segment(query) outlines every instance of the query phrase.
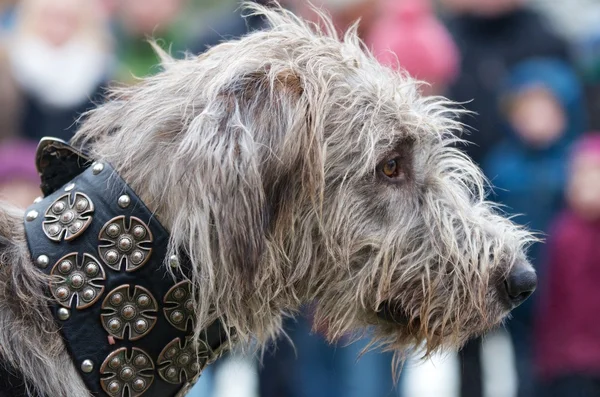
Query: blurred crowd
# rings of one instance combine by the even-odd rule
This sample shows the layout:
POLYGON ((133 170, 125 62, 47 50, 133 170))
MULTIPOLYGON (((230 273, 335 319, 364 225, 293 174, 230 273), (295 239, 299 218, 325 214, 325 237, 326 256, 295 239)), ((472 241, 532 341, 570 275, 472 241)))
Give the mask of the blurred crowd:
MULTIPOLYGON (((341 32, 360 17, 359 34, 380 61, 424 81, 423 95, 446 95, 472 112, 461 121, 470 126, 466 151, 482 168, 495 188, 491 194, 516 221, 541 233, 548 242, 531 246, 528 253, 541 278, 536 298, 517 309, 506 327, 513 344, 519 397, 600 397, 600 324, 595 317, 600 311, 600 132, 600 84, 600 0, 315 0, 311 3, 327 11, 341 32)), ((135 84, 140 77, 161 71, 147 38, 154 37, 177 58, 187 51, 195 55, 220 42, 266 26, 259 16, 244 18, 234 2, 212 0, 0 0, 0 197, 24 208, 40 193, 33 158, 37 141, 45 135, 69 140, 75 132, 79 115, 102 101, 107 84, 135 84)), ((304 317, 285 324, 293 345, 284 339, 273 345, 263 357, 258 374, 259 397, 384 397, 401 395, 399 384, 393 381, 391 354, 371 351, 358 358, 367 342, 329 346, 312 326, 309 306, 304 317)), ((460 353, 460 396, 483 397, 481 340, 473 340, 460 353)), ((280 0, 281 4, 302 16, 316 21, 316 14, 305 0, 280 0)), ((217 365, 209 369, 192 395, 211 397, 217 365)))

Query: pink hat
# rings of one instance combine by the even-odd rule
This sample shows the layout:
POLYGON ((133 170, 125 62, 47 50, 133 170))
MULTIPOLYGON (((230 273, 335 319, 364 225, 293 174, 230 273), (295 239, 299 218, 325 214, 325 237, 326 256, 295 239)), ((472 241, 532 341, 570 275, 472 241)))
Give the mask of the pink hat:
POLYGON ((435 85, 447 85, 457 76, 459 69, 459 52, 449 33, 433 13, 429 0, 384 0, 384 12, 366 39, 367 44, 371 46, 375 55, 381 63, 394 67, 398 65, 415 78, 426 81, 435 85))

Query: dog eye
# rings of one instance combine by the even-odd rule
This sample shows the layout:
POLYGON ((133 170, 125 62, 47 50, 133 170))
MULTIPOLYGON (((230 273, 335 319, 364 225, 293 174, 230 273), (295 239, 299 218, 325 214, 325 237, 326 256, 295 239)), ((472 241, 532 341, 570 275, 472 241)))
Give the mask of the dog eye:
POLYGON ((394 158, 388 159, 383 161, 378 168, 380 172, 383 176, 387 178, 396 181, 404 179, 404 173, 400 166, 401 160, 398 156, 394 158))

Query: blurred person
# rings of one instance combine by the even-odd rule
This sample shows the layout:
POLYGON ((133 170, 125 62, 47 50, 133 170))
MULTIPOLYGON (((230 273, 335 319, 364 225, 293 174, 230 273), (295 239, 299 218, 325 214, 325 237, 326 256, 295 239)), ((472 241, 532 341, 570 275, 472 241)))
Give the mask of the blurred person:
POLYGON ((380 62, 392 67, 400 67, 408 72, 413 77, 431 84, 427 89, 429 94, 442 94, 459 73, 459 56, 457 47, 445 27, 438 21, 428 0, 386 0, 383 4, 383 11, 366 38, 367 45, 371 46, 374 54, 380 62))
MULTIPOLYGON (((567 64, 559 60, 538 58, 520 63, 509 72, 501 97, 501 107, 504 118, 505 137, 491 152, 485 161, 483 168, 495 187, 495 200, 505 206, 506 211, 515 215, 514 221, 536 231, 546 233, 551 220, 561 208, 566 180, 567 154, 571 145, 586 128, 586 115, 584 110, 582 89, 573 69, 567 64)), ((518 397, 534 396, 535 385, 533 379, 531 350, 533 345, 532 328, 532 303, 527 303, 513 311, 513 318, 507 325, 514 346, 518 383, 518 397)), ((540 275, 546 270, 541 265, 541 244, 534 244, 528 251, 529 259, 540 275)))
POLYGON ((480 163, 487 154, 499 141, 503 134, 501 127, 501 116, 496 108, 500 88, 498 84, 505 79, 508 71, 518 63, 533 57, 549 57, 564 60, 569 60, 569 49, 567 43, 557 35, 541 16, 525 6, 527 0, 441 0, 447 12, 446 24, 458 46, 461 56, 461 72, 456 81, 449 87, 448 96, 452 99, 463 103, 467 109, 476 113, 475 117, 469 116, 468 124, 472 126, 474 132, 468 139, 474 143, 465 149, 475 161, 480 163))
POLYGON ((117 38, 117 53, 119 64, 117 78, 120 82, 135 84, 136 78, 150 75, 159 71, 158 57, 147 39, 151 38, 156 39, 168 46, 171 53, 175 55, 188 48, 189 40, 187 28, 180 20, 187 7, 187 0, 128 0, 115 3, 114 10, 116 17, 115 34, 117 38))
POLYGON ((92 101, 100 92, 100 87, 107 79, 111 65, 111 59, 109 32, 94 0, 22 0, 17 10, 15 26, 8 43, 8 52, 13 74, 23 92, 25 101, 21 131, 22 135, 29 139, 38 140, 44 136, 55 136, 68 141, 74 132, 77 117, 92 106, 92 101))
POLYGON ((37 144, 35 142, 13 140, 0 144, 0 200, 7 202, 24 209, 30 205, 36 197, 40 195, 41 191, 39 187, 40 179, 35 166, 35 156, 37 144))
POLYGON ((535 332, 536 369, 541 379, 540 397, 600 397, 600 325, 595 314, 600 312, 600 248, 599 244, 600 238, 600 133, 594 133, 581 139, 576 145, 571 158, 566 208, 554 219, 546 250, 546 269, 539 293, 539 309, 536 313, 535 332))

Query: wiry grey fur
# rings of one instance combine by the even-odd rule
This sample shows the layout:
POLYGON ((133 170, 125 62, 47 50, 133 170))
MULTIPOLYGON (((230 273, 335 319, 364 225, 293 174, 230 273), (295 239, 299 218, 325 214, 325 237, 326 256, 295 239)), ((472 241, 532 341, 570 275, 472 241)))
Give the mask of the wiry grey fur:
MULTIPOLYGON (((316 325, 327 330, 329 339, 373 329, 375 344, 397 351, 425 344, 428 352, 441 347, 454 347, 500 323, 509 312, 498 296, 495 288, 515 262, 524 261, 524 247, 534 239, 530 234, 499 215, 484 197, 484 178, 474 163, 454 147, 462 128, 446 98, 422 98, 415 80, 379 65, 351 29, 340 42, 327 19, 321 31, 285 11, 253 8, 265 14, 273 29, 216 46, 201 56, 177 61, 162 53, 165 71, 134 86, 114 90, 108 102, 89 113, 73 142, 90 147, 94 158, 111 163, 171 232, 170 253, 187 253, 195 266, 192 280, 199 297, 196 308, 198 332, 217 317, 236 330, 241 346, 253 340, 263 344, 279 334, 283 315, 294 314, 303 303, 316 302, 316 325), (392 156, 399 158, 405 180, 394 184, 377 172, 378 164, 392 156), (408 324, 379 319, 377 313, 383 303, 407 314, 408 324)), ((31 263, 23 234, 22 213, 0 206, 1 266, 0 273, 0 352, 2 359, 22 371, 34 389, 51 396, 85 396, 86 391, 70 363, 42 294, 43 279, 31 263)))

